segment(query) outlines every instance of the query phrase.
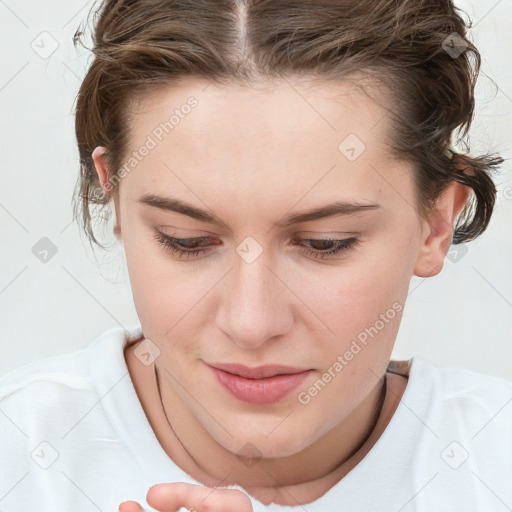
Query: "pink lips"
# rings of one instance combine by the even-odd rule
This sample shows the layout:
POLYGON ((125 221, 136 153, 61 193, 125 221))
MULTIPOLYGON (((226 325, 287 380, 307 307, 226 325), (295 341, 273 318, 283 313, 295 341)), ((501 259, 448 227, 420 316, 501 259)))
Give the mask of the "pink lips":
POLYGON ((251 368, 239 364, 229 363, 209 363, 208 366, 222 386, 236 398, 247 403, 262 405, 272 404, 282 399, 302 383, 312 370, 308 369, 277 365, 270 365, 251 368))

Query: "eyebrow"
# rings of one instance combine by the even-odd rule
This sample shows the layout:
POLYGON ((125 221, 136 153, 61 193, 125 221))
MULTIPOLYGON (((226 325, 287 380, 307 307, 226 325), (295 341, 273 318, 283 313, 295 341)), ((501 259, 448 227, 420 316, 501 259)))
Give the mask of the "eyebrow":
MULTIPOLYGON (((276 223, 277 226, 285 228, 295 224, 327 218, 336 216, 349 215, 381 208, 378 203, 363 204, 359 203, 350 203, 342 201, 337 201, 321 207, 292 214, 286 217, 281 221, 276 223)), ((175 198, 164 197, 153 194, 145 194, 138 199, 140 203, 154 207, 162 210, 176 212, 206 223, 219 225, 229 230, 228 225, 218 217, 206 210, 201 209, 175 198)))

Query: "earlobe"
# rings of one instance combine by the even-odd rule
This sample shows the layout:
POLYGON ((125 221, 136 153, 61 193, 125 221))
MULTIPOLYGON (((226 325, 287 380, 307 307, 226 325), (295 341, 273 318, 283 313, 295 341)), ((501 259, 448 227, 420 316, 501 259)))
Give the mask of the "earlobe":
POLYGON ((113 232, 115 236, 122 245, 122 238, 120 224, 120 219, 118 213, 119 205, 117 196, 114 196, 113 204, 114 208, 114 214, 115 222, 113 230, 113 232))
POLYGON ((467 201, 470 190, 468 187, 456 182, 452 182, 441 195, 438 200, 436 207, 431 213, 430 218, 425 221, 425 230, 426 234, 423 235, 416 263, 414 269, 414 275, 421 277, 429 277, 437 275, 442 269, 444 265, 444 261, 452 242, 454 224, 457 218, 467 201))
POLYGON ((453 234, 453 227, 444 220, 437 210, 432 213, 428 223, 427 235, 422 240, 414 270, 414 275, 421 277, 431 277, 437 275, 442 270, 444 263, 444 259, 450 247, 453 234))

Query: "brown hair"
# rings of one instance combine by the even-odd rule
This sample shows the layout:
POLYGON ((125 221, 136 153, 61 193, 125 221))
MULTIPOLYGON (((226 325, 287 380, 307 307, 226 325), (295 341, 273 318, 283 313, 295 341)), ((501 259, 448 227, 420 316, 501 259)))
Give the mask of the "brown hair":
MULTIPOLYGON (((462 141, 468 134, 474 113, 474 89, 480 68, 480 53, 466 37, 466 24, 451 0, 205 0, 104 0, 95 14, 98 18, 92 37, 94 58, 81 85, 77 98, 75 127, 80 159, 80 174, 74 196, 74 214, 91 241, 101 246, 91 227, 91 207, 108 205, 110 198, 101 188, 91 155, 96 146, 105 146, 108 170, 121 169, 129 140, 130 108, 132 102, 163 86, 178 85, 181 78, 202 78, 224 84, 235 81, 253 84, 272 78, 308 76, 312 81, 343 80, 352 72, 363 72, 391 86, 388 90, 394 95, 393 111, 388 111, 394 121, 388 145, 397 157, 414 163, 418 213, 425 218, 432 210, 438 197, 450 182, 459 182, 471 188, 473 192, 457 220, 452 241, 454 245, 474 239, 486 229, 492 215, 497 191, 490 175, 505 160, 490 154, 475 157, 459 154, 461 165, 453 165, 448 155, 454 133, 458 132, 462 141)), ((79 28, 74 37, 75 47, 83 33, 79 28)))

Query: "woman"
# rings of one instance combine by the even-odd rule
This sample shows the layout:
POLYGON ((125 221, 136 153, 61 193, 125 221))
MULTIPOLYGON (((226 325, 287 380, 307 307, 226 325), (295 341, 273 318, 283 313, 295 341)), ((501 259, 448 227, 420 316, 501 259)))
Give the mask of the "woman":
POLYGON ((469 132, 474 106, 473 92, 481 56, 465 38, 466 26, 451 1, 220 1, 106 1, 101 6, 94 34, 94 59, 80 88, 76 110, 76 135, 82 163, 75 211, 91 241, 99 244, 92 229, 91 207, 113 205, 116 235, 124 249, 140 326, 135 332, 107 331, 86 349, 2 378, 2 411, 30 427, 25 438, 11 431, 2 445, 3 466, 21 477, 27 466, 25 491, 4 496, 6 510, 106 510, 139 511, 148 505, 156 510, 237 511, 289 510, 489 510, 512 505, 510 418, 512 382, 462 369, 441 369, 417 355, 408 361, 390 360, 412 276, 429 277, 440 273, 450 245, 473 240, 488 227, 497 191, 489 174, 504 161, 500 157, 459 155, 450 150, 454 131, 469 132))

